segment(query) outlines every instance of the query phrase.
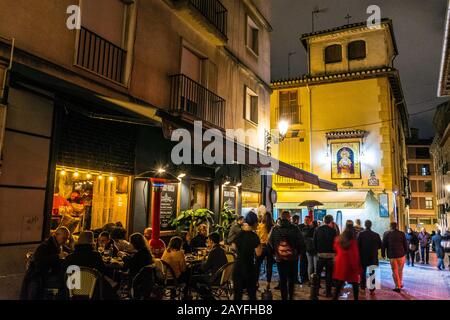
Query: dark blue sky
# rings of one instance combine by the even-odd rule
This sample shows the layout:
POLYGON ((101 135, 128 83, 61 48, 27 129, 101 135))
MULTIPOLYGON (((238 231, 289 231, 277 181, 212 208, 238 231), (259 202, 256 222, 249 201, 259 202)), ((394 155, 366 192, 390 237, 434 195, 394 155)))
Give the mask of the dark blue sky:
MULTIPOLYGON (((316 31, 346 24, 345 16, 349 13, 352 17, 351 22, 361 22, 367 20, 366 10, 369 5, 375 4, 381 7, 382 18, 392 18, 399 51, 399 55, 395 61, 394 67, 399 69, 409 113, 411 114, 432 108, 447 99, 437 99, 437 90, 442 46, 444 31, 447 0, 272 0, 272 23, 274 30, 272 37, 272 79, 286 78, 288 74, 288 52, 297 52, 291 59, 291 77, 306 73, 306 53, 299 40, 301 34, 311 32, 311 12, 316 5, 329 10, 318 15, 315 23, 316 31)), ((410 126, 420 128, 422 137, 427 138, 433 135, 432 119, 434 111, 410 117, 410 126)))

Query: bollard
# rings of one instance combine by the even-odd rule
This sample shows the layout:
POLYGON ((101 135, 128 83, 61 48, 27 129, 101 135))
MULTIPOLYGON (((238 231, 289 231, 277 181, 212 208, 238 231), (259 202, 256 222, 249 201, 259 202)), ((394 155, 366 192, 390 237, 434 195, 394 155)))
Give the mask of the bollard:
POLYGON ((312 273, 314 274, 311 274, 311 279, 310 296, 310 300, 320 300, 318 299, 319 291, 320 279, 316 273, 312 273))

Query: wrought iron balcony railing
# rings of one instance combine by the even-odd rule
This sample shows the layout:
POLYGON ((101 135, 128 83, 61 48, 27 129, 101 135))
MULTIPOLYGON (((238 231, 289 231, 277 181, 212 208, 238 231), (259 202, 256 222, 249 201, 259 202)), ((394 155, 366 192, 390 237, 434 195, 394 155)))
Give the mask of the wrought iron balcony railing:
POLYGON ((81 27, 78 46, 76 65, 82 67, 111 80, 121 83, 123 82, 123 78, 126 60, 127 51, 100 36, 84 27, 81 27))
POLYGON ((218 0, 189 0, 189 4, 193 7, 207 19, 226 39, 227 36, 227 20, 228 12, 225 6, 218 0))
POLYGON ((207 122, 221 128, 225 128, 225 113, 226 101, 214 93, 188 77, 182 74, 171 76, 171 111, 185 112, 199 119, 207 122))

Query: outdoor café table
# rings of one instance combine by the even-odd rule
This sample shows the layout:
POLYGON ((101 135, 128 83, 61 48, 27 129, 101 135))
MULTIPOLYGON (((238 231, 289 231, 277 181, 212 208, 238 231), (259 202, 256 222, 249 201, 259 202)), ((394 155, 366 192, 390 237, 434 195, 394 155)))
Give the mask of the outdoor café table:
POLYGON ((107 269, 107 273, 109 273, 114 281, 116 281, 120 280, 117 275, 118 275, 120 270, 123 269, 124 265, 122 258, 116 257, 114 257, 102 256, 103 262, 104 262, 107 269))

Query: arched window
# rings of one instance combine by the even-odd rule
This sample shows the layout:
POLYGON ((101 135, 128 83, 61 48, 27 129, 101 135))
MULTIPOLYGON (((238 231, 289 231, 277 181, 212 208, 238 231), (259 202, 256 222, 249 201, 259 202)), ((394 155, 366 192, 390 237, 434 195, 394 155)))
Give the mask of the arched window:
POLYGON ((336 45, 332 45, 325 48, 325 63, 332 63, 341 62, 342 60, 342 46, 337 44, 336 45))
POLYGON ((362 40, 357 40, 359 41, 354 41, 349 43, 348 46, 348 59, 351 60, 363 59, 366 58, 366 42, 362 40))

